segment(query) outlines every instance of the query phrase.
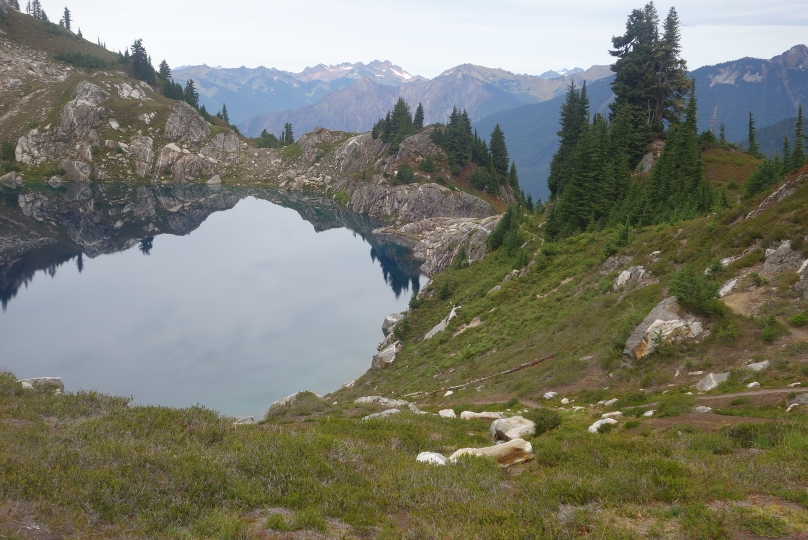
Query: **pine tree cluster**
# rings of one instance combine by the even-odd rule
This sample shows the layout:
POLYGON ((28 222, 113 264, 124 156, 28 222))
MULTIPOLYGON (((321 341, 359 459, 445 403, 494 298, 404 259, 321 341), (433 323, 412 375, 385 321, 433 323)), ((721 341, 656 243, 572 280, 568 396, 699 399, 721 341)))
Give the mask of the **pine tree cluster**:
POLYGON ((374 139, 379 138, 386 143, 390 143, 389 152, 394 153, 398 151, 400 143, 406 138, 419 130, 423 128, 424 116, 424 110, 422 104, 419 103, 414 118, 410 112, 410 107, 401 96, 400 96, 392 111, 388 111, 386 117, 378 121, 373 127, 371 133, 374 139))
POLYGON ((264 129, 258 138, 254 139, 255 143, 258 148, 281 148, 289 145, 295 142, 292 125, 291 123, 286 123, 282 132, 279 136, 269 133, 264 129))
POLYGON ((469 178, 470 182, 474 188, 499 196, 503 186, 512 188, 518 200, 532 208, 532 198, 524 194, 519 187, 518 175, 515 164, 510 161, 504 134, 498 123, 491 134, 488 144, 480 138, 476 131, 472 131, 471 123, 467 111, 454 108, 445 127, 437 123, 431 135, 431 139, 446 151, 450 169, 455 176, 459 175, 464 167, 472 163, 477 166, 469 178))
POLYGON ((45 22, 49 22, 48 17, 41 5, 40 0, 29 0, 26 7, 26 13, 37 19, 45 22))
MULTIPOLYGON (((789 137, 784 137, 783 146, 783 156, 777 155, 765 157, 758 167, 750 176, 745 183, 743 197, 748 198, 764 191, 782 181, 786 174, 799 170, 808 162, 806 155, 806 138, 803 132, 804 128, 803 108, 799 105, 794 137, 794 148, 792 152, 789 137)), ((748 153, 758 155, 754 134, 754 121, 750 112, 749 146, 748 153)))
POLYGON ((665 35, 659 36, 657 15, 652 2, 642 10, 634 10, 627 21, 626 35, 613 38, 614 55, 620 58, 611 68, 617 73, 612 86, 616 96, 608 119, 597 113, 591 121, 585 83, 580 90, 571 84, 561 111, 560 147, 552 160, 548 183, 553 204, 548 217, 546 235, 551 239, 628 223, 643 225, 691 218, 709 211, 720 199, 708 183, 704 175, 701 153, 704 144, 711 144, 707 136, 700 137, 697 130, 697 104, 694 82, 685 78, 685 61, 680 59, 678 18, 673 7, 663 26, 665 35), (665 138, 664 147, 646 183, 631 177, 631 172, 654 137, 665 138))

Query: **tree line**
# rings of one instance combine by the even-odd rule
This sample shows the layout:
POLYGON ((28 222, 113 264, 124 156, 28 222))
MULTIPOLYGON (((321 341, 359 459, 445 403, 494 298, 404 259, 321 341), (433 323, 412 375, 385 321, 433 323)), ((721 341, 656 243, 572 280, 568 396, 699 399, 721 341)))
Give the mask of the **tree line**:
MULTIPOLYGON (((783 138, 782 155, 766 156, 760 164, 745 183, 743 197, 748 198, 760 193, 782 181, 787 174, 800 169, 808 163, 808 157, 806 153, 806 138, 804 132, 804 124, 803 109, 801 104, 798 108, 798 114, 795 128, 793 148, 788 135, 783 138)), ((761 157, 756 139, 753 115, 750 111, 748 138, 748 153, 757 157, 761 157)))
POLYGON ((552 205, 548 217, 546 235, 551 239, 622 224, 645 225, 695 217, 726 201, 725 195, 712 189, 704 176, 701 158, 702 141, 697 130, 697 101, 694 82, 686 77, 686 62, 681 57, 679 22, 675 8, 671 8, 660 30, 658 15, 652 1, 641 10, 633 10, 626 23, 626 34, 612 38, 613 49, 609 52, 618 59, 611 67, 616 75, 611 87, 616 97, 607 116, 596 114, 591 119, 585 83, 579 90, 571 83, 561 110, 560 147, 552 159, 548 183, 552 205), (647 182, 640 182, 631 175, 655 138, 664 139, 664 146, 647 182))

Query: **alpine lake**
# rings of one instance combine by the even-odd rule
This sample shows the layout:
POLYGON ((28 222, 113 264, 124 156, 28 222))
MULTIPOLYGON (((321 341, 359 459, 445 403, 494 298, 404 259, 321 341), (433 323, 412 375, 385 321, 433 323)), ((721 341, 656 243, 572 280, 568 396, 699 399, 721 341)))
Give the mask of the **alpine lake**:
POLYGON ((68 391, 85 390, 132 397, 134 404, 185 407, 197 404, 231 416, 253 415, 259 420, 273 401, 302 389, 327 394, 367 371, 382 335, 380 327, 386 314, 403 311, 424 280, 408 248, 375 238, 370 232, 383 224, 352 212, 321 195, 264 188, 202 185, 63 184, 55 186, 27 183, 18 188, 0 185, 0 366, 21 378, 59 376, 68 391))

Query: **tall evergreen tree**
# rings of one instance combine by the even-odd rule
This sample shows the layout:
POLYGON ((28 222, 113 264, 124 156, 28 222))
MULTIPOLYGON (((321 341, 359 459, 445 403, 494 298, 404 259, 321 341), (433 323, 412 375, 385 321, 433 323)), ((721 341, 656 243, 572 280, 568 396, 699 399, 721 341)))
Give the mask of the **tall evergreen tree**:
POLYGON ((803 126, 804 122, 802 105, 800 105, 798 109, 798 113, 795 131, 794 150, 792 154, 792 168, 799 169, 806 163, 805 142, 805 137, 803 131, 803 126))
POLYGON ((185 87, 183 93, 183 97, 186 102, 193 107, 198 109, 199 105, 198 103, 199 97, 198 91, 196 90, 195 85, 193 79, 188 79, 185 87))
POLYGON ((572 167, 572 157, 582 132, 588 124, 589 106, 585 83, 580 91, 576 89, 573 81, 568 88, 565 100, 561 108, 560 117, 561 130, 557 134, 560 138, 559 149, 553 157, 550 166, 550 173, 548 179, 551 199, 558 197, 571 173, 572 167))
POLYGON ((66 7, 64 9, 63 18, 63 22, 64 26, 67 30, 71 30, 71 22, 72 22, 70 10, 66 7))
POLYGON ((504 134, 499 125, 497 123, 490 137, 489 149, 491 156, 491 162, 494 174, 500 179, 500 183, 504 183, 507 177, 508 172, 509 160, 504 134))
POLYGON ((418 130, 424 128, 424 109, 421 103, 419 103, 416 110, 413 120, 413 125, 414 129, 418 130))
POLYGON ((218 116, 222 119, 225 123, 230 124, 229 119, 229 115, 226 106, 227 105, 223 103, 222 109, 221 110, 218 116))
POLYGON ((793 168, 793 156, 790 149, 790 142, 788 137, 784 135, 783 144, 783 168, 784 172, 790 172, 793 168))
POLYGON ((159 64, 159 74, 162 79, 167 80, 171 79, 172 75, 171 70, 165 59, 159 64))
POLYGON ((291 123, 285 123, 284 128, 282 139, 283 143, 287 145, 294 143, 294 138, 293 131, 291 123))
POLYGON ((749 114, 748 127, 748 153, 754 156, 759 155, 759 149, 756 138, 756 134, 755 123, 752 112, 750 110, 749 114))
POLYGON ((149 57, 142 43, 142 39, 137 39, 131 47, 132 55, 131 53, 133 74, 135 78, 154 85, 155 71, 149 60, 149 57))
POLYGON ((678 13, 672 7, 663 25, 663 37, 659 36, 659 18, 653 2, 649 2, 642 10, 635 9, 628 17, 625 34, 611 38, 614 49, 609 53, 618 59, 610 68, 616 73, 612 88, 616 98, 611 106, 612 112, 611 119, 614 123, 616 112, 623 107, 623 113, 628 115, 639 140, 643 143, 632 149, 630 159, 637 162, 653 137, 663 134, 666 123, 675 123, 679 121, 683 111, 684 99, 689 89, 690 82, 686 76, 686 63, 680 56, 681 50, 678 13), (624 105, 628 105, 629 110, 625 110, 624 105))

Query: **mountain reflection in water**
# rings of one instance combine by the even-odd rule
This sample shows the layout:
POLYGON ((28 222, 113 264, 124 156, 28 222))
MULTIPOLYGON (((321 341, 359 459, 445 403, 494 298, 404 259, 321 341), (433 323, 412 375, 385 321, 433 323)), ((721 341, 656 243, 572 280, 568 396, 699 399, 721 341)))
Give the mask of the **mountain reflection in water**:
POLYGON ((383 278, 398 298, 411 290, 416 294, 420 286, 420 262, 413 260, 410 248, 376 238, 370 234, 373 229, 382 226, 381 222, 350 211, 321 195, 257 187, 217 186, 190 184, 159 186, 73 183, 58 187, 42 184, 26 184, 21 191, 0 186, 0 291, 0 302, 4 311, 21 286, 27 287, 39 269, 52 278, 59 267, 75 259, 79 272, 83 270, 85 253, 91 258, 129 249, 135 245, 145 255, 150 254, 155 236, 161 234, 188 235, 213 212, 227 210, 246 197, 262 199, 296 211, 319 232, 337 228, 348 228, 370 245, 370 258, 381 266, 383 278))
POLYGON ((377 343, 383 338, 379 327, 386 314, 405 310, 411 293, 420 287, 419 261, 413 261, 409 249, 374 237, 370 231, 382 224, 350 212, 323 196, 257 188, 193 185, 70 184, 58 187, 26 183, 21 189, 0 188, 0 338, 0 365, 23 377, 62 376, 69 392, 84 388, 133 397, 136 403, 186 406, 198 403, 229 414, 262 414, 273 400, 305 388, 324 394, 367 370, 377 343), (41 271, 54 279, 32 278, 41 271))

